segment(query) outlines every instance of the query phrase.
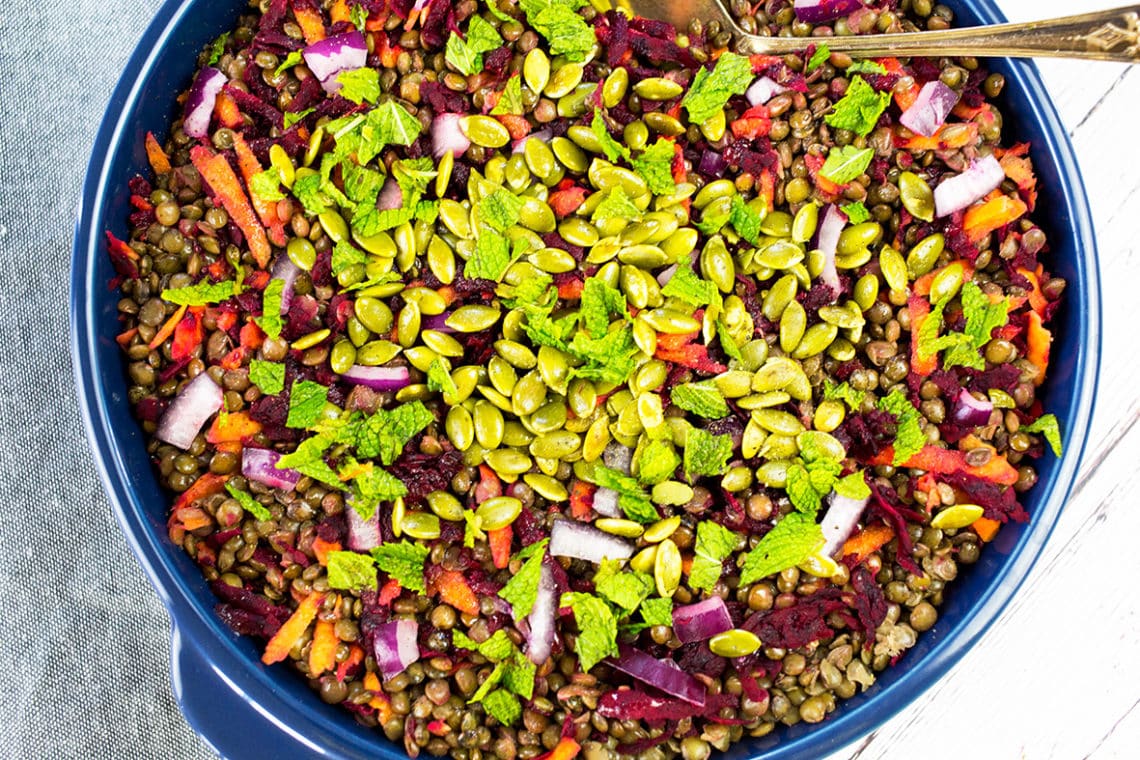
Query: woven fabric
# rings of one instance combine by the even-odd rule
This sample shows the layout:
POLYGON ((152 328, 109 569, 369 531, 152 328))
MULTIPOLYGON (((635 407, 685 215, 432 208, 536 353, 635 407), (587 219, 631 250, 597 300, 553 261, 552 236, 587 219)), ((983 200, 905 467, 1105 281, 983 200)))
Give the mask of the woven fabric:
POLYGON ((122 537, 90 457, 75 397, 68 348, 68 281, 72 236, 82 177, 99 120, 120 70, 159 5, 158 0, 43 0, 9 4, 0 11, 0 374, 0 606, 5 624, 0 639, 0 758, 208 758, 213 756, 186 724, 172 696, 169 675, 169 622, 164 610, 122 537))

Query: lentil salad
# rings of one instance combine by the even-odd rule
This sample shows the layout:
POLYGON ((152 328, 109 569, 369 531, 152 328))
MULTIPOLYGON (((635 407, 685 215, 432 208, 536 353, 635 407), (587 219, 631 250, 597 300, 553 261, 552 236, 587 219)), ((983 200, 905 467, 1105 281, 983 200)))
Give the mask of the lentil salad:
MULTIPOLYGON (((142 192, 131 248, 141 276, 125 283, 132 392, 165 480, 182 495, 172 514, 171 535, 197 557, 224 601, 219 610, 237 629, 270 639, 266 660, 291 658, 322 692, 419 752, 516 756, 646 750, 694 757, 783 723, 816 722, 933 624, 944 583, 976 555, 996 519, 1020 517, 1016 494, 1033 485, 1027 455, 1041 452, 1033 388, 1045 369, 1040 335, 1064 284, 1035 267, 1041 230, 995 206, 1033 205, 1019 149, 997 150, 1001 117, 974 96, 1001 87, 965 62, 879 62, 857 80, 894 99, 867 134, 829 126, 857 79, 843 63, 807 47, 801 59, 767 63, 770 83, 787 89, 755 107, 743 92, 726 94, 718 115, 699 120, 700 77, 686 60, 647 76, 660 51, 634 21, 624 32, 634 53, 617 68, 552 60, 542 29, 483 15, 512 53, 498 79, 469 73, 461 86, 446 48, 413 41, 431 27, 377 12, 369 45, 399 44, 388 98, 302 117, 295 135, 344 120, 301 149, 232 84, 272 68, 256 46, 278 23, 298 50, 309 46, 297 7, 267 25, 276 2, 223 43, 217 63, 244 123, 212 129, 197 141, 178 131, 156 153, 156 183, 142 192), (384 145, 379 161, 322 167, 359 114, 418 117, 422 138, 384 145), (961 106, 931 144, 896 126, 903 103, 935 79, 960 92, 961 106), (940 186, 988 155, 1003 165, 1000 192, 946 218, 931 212, 940 186), (409 216, 381 235, 363 235, 370 203, 348 194, 369 165, 393 179, 409 216), (528 578, 532 595, 550 582, 559 595, 551 654, 534 664, 536 607, 510 578, 528 578), (222 391, 220 405, 186 437, 175 411, 198 375, 222 391), (514 80, 530 131, 552 130, 509 154, 511 113, 490 116, 514 80), (849 534, 827 555, 817 548, 841 497, 863 503, 849 534), (886 157, 847 183, 823 163, 870 145, 886 157), (846 217, 833 255, 839 287, 826 293, 823 233, 838 206, 846 217), (661 696, 644 670, 672 660, 698 676, 661 696), (531 85, 541 69, 535 50, 580 81, 565 93, 531 85), (248 462, 251 450, 295 457, 274 488, 248 462), (497 232, 510 243, 504 272, 482 234, 512 212, 504 191, 524 201, 497 232), (672 192, 657 191, 651 149, 670 141, 672 192), (461 107, 436 109, 427 95, 441 79, 448 95, 473 90, 461 107), (420 163, 437 141, 462 138, 475 144, 451 148, 431 169, 420 163), (264 174, 275 174, 277 225, 262 214, 264 174), (599 101, 584 109, 572 98, 579 84, 602 84, 599 101), (328 214, 301 197, 315 173, 328 214), (252 214, 273 246, 260 262, 252 214), (407 625, 412 621, 416 662, 404 663, 407 625), (241 142, 247 140, 259 169, 246 175, 241 142), (373 526, 383 542, 369 558, 363 543, 373 526), (216 157, 237 157, 231 184, 216 157), (406 75, 433 71, 416 94, 406 75), (940 347, 924 356, 914 330, 940 347), (620 630, 599 643, 595 622, 620 630), (435 123, 451 112, 459 135, 435 123), (615 571, 626 546, 631 572, 615 571)), ((716 30, 689 29, 679 50, 709 59, 707 81, 726 88, 716 30)), ((290 89, 318 83, 286 67, 272 108, 291 113, 290 89)), ((611 54, 621 19, 582 13, 611 54)), ((475 21, 456 5, 455 23, 471 43, 475 21)), ((792 9, 776 2, 767 23, 788 25, 792 9)), ((330 37, 347 22, 323 16, 330 37)))

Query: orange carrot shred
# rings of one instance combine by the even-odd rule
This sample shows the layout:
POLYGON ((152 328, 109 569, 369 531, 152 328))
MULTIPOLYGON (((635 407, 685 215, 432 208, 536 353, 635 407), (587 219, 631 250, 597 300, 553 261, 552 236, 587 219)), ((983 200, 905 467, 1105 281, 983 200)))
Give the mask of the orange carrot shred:
POLYGON ((188 306, 183 303, 162 326, 148 345, 149 349, 154 350, 161 346, 165 340, 171 336, 187 310, 188 306))
POLYGON ((261 431, 262 425, 251 417, 249 413, 244 411, 217 416, 207 432, 206 438, 209 443, 239 442, 256 435, 261 431))
POLYGON ((245 237, 251 252, 259 266, 263 269, 267 266, 271 257, 271 249, 265 230, 257 218, 241 184, 226 158, 201 145, 197 145, 190 149, 191 161, 245 237))
POLYGON ((207 473, 202 475, 185 491, 178 496, 173 506, 174 511, 197 501, 222 492, 225 487, 227 476, 213 473, 207 473))
POLYGON ((220 124, 230 129, 237 129, 243 125, 244 120, 236 101, 227 93, 223 91, 218 93, 215 101, 214 114, 220 124))
POLYGON ((124 350, 129 346, 131 341, 138 332, 138 328, 136 327, 123 332, 116 336, 116 341, 124 350))
POLYGON ((494 566, 499 569, 506 568, 509 562, 513 537, 513 531, 510 524, 502 528, 486 531, 491 551, 494 566))
POLYGON ((1034 380, 1035 385, 1039 385, 1044 381, 1049 360, 1052 337, 1051 331, 1044 327, 1041 315, 1036 311, 1029 311, 1028 316, 1027 331, 1026 335, 1027 347, 1026 357, 1037 369, 1037 374, 1034 380))
POLYGON ((318 536, 313 540, 312 549, 315 556, 321 566, 327 566, 329 553, 335 551, 340 551, 342 548, 340 543, 335 541, 326 541, 318 536))
POLYGON ((1019 199, 1004 195, 1000 195, 979 205, 970 207, 965 213, 963 220, 963 230, 972 242, 977 243, 990 233, 1020 218, 1027 210, 1027 205, 1019 199))
POLYGON ((545 756, 546 760, 571 760, 577 756, 581 751, 581 747, 577 741, 570 737, 563 737, 555 747, 545 756))
POLYGON ((998 520, 982 517, 974 521, 970 526, 983 542, 991 542, 996 535, 1001 524, 998 520))
POLYGON ((357 644, 351 644, 349 648, 349 655, 336 667, 336 677, 338 682, 343 682, 350 672, 355 672, 355 669, 363 663, 365 656, 363 648, 357 644))
POLYGON ((284 245, 285 235, 282 221, 278 218, 276 202, 267 199, 254 192, 253 178, 262 172, 262 166, 239 131, 234 136, 234 148, 238 161, 240 171, 247 187, 252 204, 258 215, 263 225, 269 228, 269 235, 278 245, 284 245))
POLYGON ((335 632, 335 627, 333 621, 318 620, 315 626, 309 653, 309 669, 311 677, 315 677, 335 668, 336 664, 336 654, 339 641, 335 632))
POLYGON ((288 657, 290 651, 308 628, 316 616, 323 601, 323 595, 314 593, 308 596, 300 602, 296 610, 269 641, 261 659, 264 664, 268 665, 283 661, 288 657))
POLYGON ((440 597, 443 601, 461 611, 471 615, 478 615, 480 607, 478 597, 470 587, 462 573, 458 571, 443 571, 435 582, 440 597))
POLYGON ((148 131, 145 138, 145 148, 149 163, 156 174, 168 174, 173 170, 168 157, 160 144, 152 133, 148 131))
POLYGON ((172 359, 177 362, 187 358, 193 353, 194 349, 201 345, 205 335, 205 329, 202 319, 203 307, 196 306, 189 308, 182 320, 177 324, 174 331, 171 349, 172 359))
POLYGON ((872 554, 894 538, 894 532, 892 528, 884 524, 874 524, 866 527, 849 538, 843 545, 840 553, 840 557, 855 556, 858 564, 864 561, 872 554))
POLYGON ((581 520, 588 519, 592 511, 592 502, 596 487, 589 483, 579 480, 574 480, 571 487, 570 500, 571 513, 574 518, 581 520))
POLYGON ((293 3, 293 9, 295 18, 302 31, 306 44, 312 44, 326 38, 326 32, 320 12, 316 8, 293 3))

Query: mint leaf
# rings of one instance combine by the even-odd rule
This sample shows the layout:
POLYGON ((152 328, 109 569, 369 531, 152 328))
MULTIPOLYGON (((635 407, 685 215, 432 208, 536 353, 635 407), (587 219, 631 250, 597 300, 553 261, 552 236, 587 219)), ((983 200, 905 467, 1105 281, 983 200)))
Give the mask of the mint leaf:
POLYGON ((787 473, 785 489, 792 504, 798 511, 812 516, 816 515, 821 505, 821 497, 814 487, 807 469, 799 464, 793 464, 787 468, 787 473))
POLYGON ((335 243, 331 259, 332 276, 337 277, 346 270, 354 266, 363 266, 367 259, 366 255, 345 240, 341 240, 335 243))
POLYGON ((265 332, 267 337, 274 339, 279 338, 285 322, 281 315, 284 286, 284 280, 271 279, 264 289, 262 296, 262 315, 255 318, 255 323, 265 332))
POLYGON ((363 67, 358 69, 340 72, 335 79, 342 85, 339 94, 343 97, 359 105, 365 102, 375 103, 381 92, 379 81, 379 72, 375 69, 368 67, 363 67))
POLYGON ((422 130, 422 123, 394 100, 387 100, 368 113, 366 120, 361 130, 361 136, 372 156, 377 155, 386 145, 396 145, 409 146, 418 138, 422 130))
POLYGON ((734 195, 731 204, 731 209, 728 221, 742 238, 754 246, 759 244, 760 228, 763 218, 760 214, 743 201, 739 195, 734 195))
POLYGON ((326 403, 329 389, 325 386, 315 382, 304 380, 293 383, 290 393, 290 404, 286 423, 286 427, 303 429, 311 427, 320 419, 326 403))
POLYGON ((521 86, 521 76, 515 73, 507 82, 496 104, 490 112, 491 115, 522 115, 525 111, 521 86))
POLYGON ((366 32, 366 24, 369 17, 369 11, 364 6, 362 2, 354 2, 349 7, 350 20, 357 29, 362 33, 366 32))
POLYGON ((1054 414, 1046 413, 1031 423, 1020 427, 1021 431, 1027 433, 1038 433, 1044 436, 1055 456, 1060 457, 1062 453, 1062 440, 1058 420, 1054 414))
POLYGON ((719 305, 722 300, 717 286, 711 282, 700 278, 686 262, 682 262, 661 291, 662 296, 678 298, 693 306, 719 305))
POLYGON ((710 520, 706 519, 698 523, 695 548, 697 556, 704 556, 719 562, 730 556, 738 544, 740 538, 737 534, 710 520))
POLYGON ((239 294, 240 290, 234 280, 229 280, 213 283, 204 280, 197 284, 180 288, 163 290, 161 296, 164 301, 177 305, 198 306, 221 303, 239 294))
MULTIPOLYGON (((352 479, 353 500, 352 505, 364 519, 370 519, 380 502, 389 502, 407 494, 407 487, 397 478, 372 462, 357 466, 364 469, 352 479)), ((342 468, 342 480, 344 474, 342 468)))
POLYGON ((699 428, 693 428, 689 430, 684 453, 684 469, 690 480, 697 476, 718 476, 723 474, 733 450, 731 437, 727 434, 715 435, 699 428))
POLYGON ((899 467, 926 445, 927 440, 919 422, 919 413, 901 391, 896 388, 887 396, 881 399, 878 404, 879 409, 895 415, 897 422, 897 430, 894 444, 894 456, 892 464, 899 467))
POLYGON ((649 500, 649 496, 641 487, 636 478, 599 464, 595 467, 594 474, 595 483, 601 487, 609 488, 619 493, 619 505, 629 519, 645 524, 657 521, 660 517, 656 509, 649 500))
POLYGON ((591 124, 591 128, 608 160, 615 163, 620 159, 630 160, 630 149, 612 137, 600 110, 595 109, 591 124))
POLYGON ((284 127, 287 131, 291 127, 311 114, 315 112, 315 108, 309 108, 300 112, 286 111, 283 114, 284 127))
POLYGON ((661 440, 651 440, 641 451, 638 458, 638 471, 637 478, 640 482, 650 485, 655 485, 671 478, 681 462, 671 443, 661 440))
POLYGON ((227 481, 225 485, 227 492, 236 500, 237 500, 244 510, 248 512, 260 521, 268 521, 272 519, 270 511, 250 494, 237 488, 231 481, 227 481))
POLYGON ((314 216, 324 213, 329 210, 331 201, 321 190, 323 182, 319 173, 303 174, 298 173, 294 181, 291 191, 295 198, 302 203, 307 214, 314 216))
POLYGON ((722 111, 731 96, 745 93, 753 78, 751 62, 748 58, 729 52, 721 54, 711 72, 706 68, 701 68, 696 74, 688 91, 682 100, 682 106, 687 110, 689 122, 693 124, 701 124, 722 111))
POLYGON ((624 318, 626 314, 626 300, 622 292, 612 287, 599 277, 591 277, 585 281, 581 297, 579 313, 582 325, 593 338, 602 338, 609 331, 611 315, 624 318))
POLYGON ((859 149, 852 145, 840 147, 832 147, 819 175, 839 185, 847 184, 860 176, 865 172, 873 157, 874 151, 870 148, 859 149))
POLYGON ((429 390, 439 392, 453 397, 458 395, 458 389, 454 381, 451 376, 449 367, 446 361, 443 357, 438 357, 430 364, 427 374, 427 383, 429 390))
POLYGON ((851 79, 845 95, 834 104, 833 112, 825 116, 825 122, 834 128, 847 130, 862 136, 868 135, 875 127, 880 117, 890 102, 891 96, 890 91, 876 92, 862 77, 856 76, 851 79))
POLYGON ((571 62, 581 62, 597 42, 593 30, 575 10, 587 4, 584 0, 521 0, 519 6, 525 12, 530 26, 547 40, 550 53, 554 55, 565 55, 571 62))
POLYGON ((887 74, 887 69, 881 64, 876 61, 868 59, 862 59, 854 62, 845 70, 848 76, 858 73, 887 74))
POLYGON ((519 221, 520 216, 524 201, 505 188, 498 187, 480 200, 478 204, 479 216, 482 221, 500 232, 504 232, 519 221))
POLYGON ((211 43, 209 55, 207 61, 207 66, 212 66, 216 64, 224 54, 226 45, 231 35, 231 32, 225 32, 217 38, 211 43))
POLYGON ((510 264, 511 258, 510 244, 507 238, 490 228, 482 228, 476 239, 476 245, 471 257, 467 260, 464 270, 464 276, 469 279, 485 279, 498 281, 502 278, 510 264))
POLYGON ((672 141, 659 137, 654 144, 650 145, 638 156, 631 160, 632 166, 636 173, 644 179, 650 191, 655 195, 669 196, 676 192, 676 185, 673 174, 673 164, 676 154, 675 145, 672 141))
POLYGON ((294 469, 301 473, 339 490, 343 490, 343 485, 339 477, 328 465, 324 460, 324 453, 332 444, 332 436, 316 435, 302 441, 294 451, 281 457, 275 466, 278 469, 294 469))
POLYGON ((278 362, 272 362, 255 359, 250 361, 249 370, 249 380, 255 384, 264 395, 277 395, 284 389, 285 371, 285 364, 278 362))
POLYGON ((848 219, 848 223, 853 225, 861 223, 870 219, 871 215, 862 201, 855 201, 844 205, 840 208, 848 219))
POLYGON ((528 616, 532 610, 536 600, 542 562, 549 539, 544 539, 528 547, 518 554, 519 558, 529 551, 529 557, 520 569, 499 592, 499 596, 511 604, 514 617, 516 621, 528 616))
POLYGON ((303 57, 300 51, 296 50, 290 52, 280 63, 274 72, 274 77, 280 77, 283 72, 303 62, 303 57))
POLYGON ((371 556, 350 551, 331 551, 328 555, 327 573, 329 587, 334 589, 356 591, 367 589, 376 589, 378 585, 376 565, 371 556))
POLYGON ((388 542, 372 549, 371 553, 378 567, 405 589, 422 593, 425 591, 423 572, 424 563, 430 551, 428 547, 403 541, 399 542, 388 542))
POLYGON ((481 701, 485 711, 503 725, 508 726, 515 724, 522 717, 522 709, 517 698, 504 689, 498 689, 487 694, 481 701))
POLYGON ((612 330, 600 339, 594 339, 580 331, 566 348, 572 354, 583 361, 584 365, 574 368, 572 375, 592 380, 618 384, 626 382, 637 366, 636 357, 639 350, 633 339, 631 329, 612 330))
POLYGON ((806 67, 805 72, 810 73, 826 62, 830 57, 830 48, 825 44, 821 44, 815 50, 809 60, 806 67))
POLYGON ((857 471, 839 479, 834 483, 833 488, 836 494, 847 498, 859 500, 868 498, 871 494, 870 489, 865 480, 865 475, 863 471, 857 471))
POLYGON ((674 387, 671 392, 671 399, 673 404, 685 410, 709 419, 721 419, 729 414, 730 410, 722 394, 710 380, 679 385, 674 387))
POLYGON ((639 609, 644 624, 648 626, 673 626, 673 601, 668 598, 657 597, 644 600, 639 609))
POLYGON ((742 361, 742 354, 727 326, 722 320, 716 319, 716 325, 717 337, 723 351, 731 360, 742 361))
POLYGON ((837 386, 832 383, 829 379, 825 379, 825 385, 824 398, 827 400, 842 400, 853 411, 857 411, 861 406, 866 395, 864 391, 853 389, 846 381, 837 386))
POLYGON ((500 629, 482 643, 478 643, 471 639, 456 628, 453 632, 453 644, 458 647, 477 652, 485 658, 493 662, 499 662, 512 656, 516 652, 514 644, 504 630, 500 629))
POLYGON ((355 447, 359 456, 366 459, 379 458, 384 466, 390 465, 402 452, 409 441, 435 419, 433 414, 419 401, 414 401, 389 410, 381 410, 365 418, 354 430, 355 440, 355 447))
POLYGON ((590 220, 595 224, 602 220, 612 218, 620 218, 632 221, 640 219, 642 215, 641 210, 630 200, 628 196, 620 186, 615 186, 598 205, 594 210, 590 220))
POLYGON ((813 517, 800 512, 793 512, 783 517, 758 543, 746 556, 741 572, 740 584, 749 584, 802 563, 824 543, 822 530, 813 517))
POLYGON ((280 174, 275 168, 269 168, 250 177, 249 186, 250 194, 264 201, 278 201, 284 199, 285 195, 280 190, 280 174))
POLYGON ((595 596, 586 593, 568 592, 561 596, 559 607, 571 607, 579 629, 575 647, 583 672, 588 672, 593 666, 606 657, 618 655, 617 636, 617 621, 609 606, 602 600, 595 596))
POLYGON ((610 575, 597 582, 595 588, 599 595, 618 607, 624 609, 627 614, 634 612, 642 602, 646 600, 655 587, 655 583, 652 577, 644 573, 636 572, 623 572, 610 575))

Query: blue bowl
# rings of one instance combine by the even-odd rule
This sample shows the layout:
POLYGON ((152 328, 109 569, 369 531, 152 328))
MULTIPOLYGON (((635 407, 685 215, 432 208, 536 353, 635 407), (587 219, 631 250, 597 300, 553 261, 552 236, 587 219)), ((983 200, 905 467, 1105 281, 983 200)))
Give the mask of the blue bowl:
MULTIPOLYGON (((104 229, 126 238, 129 209, 127 179, 149 171, 142 142, 147 131, 165 135, 175 110, 174 96, 189 85, 198 51, 232 25, 247 4, 243 0, 170 0, 163 5, 126 66, 97 134, 86 177, 74 245, 71 292, 72 351, 78 392, 91 447, 123 532, 172 618, 172 672, 175 695, 192 727, 224 758, 262 757, 405 758, 402 748, 358 724, 344 709, 325 705, 300 677, 281 666, 265 668, 254 640, 236 636, 213 612, 215 600, 194 562, 165 536, 168 499, 154 476, 143 436, 127 404, 125 364, 114 338, 119 330, 115 294, 106 285, 114 275, 104 246, 104 229)), ((1048 456, 1038 464, 1040 481, 1028 499, 1029 525, 1008 526, 952 587, 935 627, 867 692, 845 702, 820 726, 799 725, 734 747, 726 758, 802 758, 822 756, 866 734, 909 704, 949 669, 990 626, 1028 574, 1056 522, 1077 472, 1093 407, 1100 346, 1100 296, 1092 222, 1073 149, 1033 65, 999 59, 989 64, 1008 79, 1002 102, 1006 134, 1030 141, 1042 196, 1036 214, 1051 242, 1050 267, 1069 281, 1065 305, 1056 324, 1051 375, 1042 393, 1044 402, 1064 423, 1067 450, 1060 460, 1048 456)), ((963 25, 998 23, 1004 19, 990 0, 952 2, 963 25)))

